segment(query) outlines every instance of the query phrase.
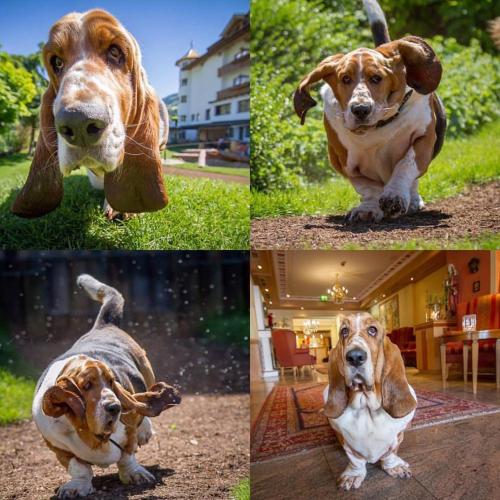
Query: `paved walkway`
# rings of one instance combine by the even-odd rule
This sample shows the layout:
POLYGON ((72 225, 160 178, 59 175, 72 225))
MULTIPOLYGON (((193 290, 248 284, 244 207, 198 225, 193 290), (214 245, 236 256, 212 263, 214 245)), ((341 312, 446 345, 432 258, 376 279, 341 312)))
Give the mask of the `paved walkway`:
POLYGON ((249 178, 245 176, 229 175, 207 171, 201 170, 194 170, 176 167, 171 165, 166 165, 163 162, 163 169, 166 174, 171 175, 177 175, 194 178, 199 178, 199 177, 238 183, 248 185, 250 184, 249 178))

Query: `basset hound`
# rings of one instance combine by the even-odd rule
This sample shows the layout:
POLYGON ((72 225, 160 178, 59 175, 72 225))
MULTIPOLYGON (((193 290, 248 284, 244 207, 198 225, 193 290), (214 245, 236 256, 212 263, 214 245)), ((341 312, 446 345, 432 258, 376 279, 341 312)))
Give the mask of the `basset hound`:
POLYGON ((137 462, 135 455, 138 446, 146 444, 154 434, 150 418, 173 406, 180 404, 181 398, 177 389, 162 382, 156 382, 154 373, 144 350, 127 334, 116 326, 122 315, 124 300, 119 292, 88 275, 79 275, 77 282, 93 299, 103 304, 92 329, 78 340, 70 349, 51 362, 40 378, 36 387, 32 410, 34 420, 47 445, 55 454, 58 460, 71 476, 71 480, 58 489, 58 498, 70 498, 89 495, 93 492, 92 479, 92 465, 104 467, 117 463, 120 479, 124 484, 154 482, 155 477, 137 462))
POLYGON ((334 430, 339 442, 348 456, 349 464, 339 478, 338 487, 347 490, 359 488, 366 475, 366 463, 374 463, 380 461, 384 471, 392 477, 407 478, 412 477, 409 465, 396 454, 403 439, 403 432, 413 418, 417 404, 417 400, 415 392, 406 379, 404 364, 398 347, 389 340, 380 324, 367 312, 340 317, 339 341, 329 355, 329 384, 324 391, 324 413, 334 430))
POLYGON ((350 223, 365 221, 378 222, 384 218, 396 218, 404 214, 420 211, 425 205, 418 191, 419 178, 426 172, 431 161, 441 149, 446 128, 446 118, 443 106, 435 91, 440 81, 442 72, 441 64, 433 50, 424 40, 416 36, 409 36, 390 42, 385 15, 375 0, 364 0, 377 49, 361 48, 345 54, 337 54, 326 58, 301 81, 294 95, 294 107, 303 124, 308 110, 317 104, 310 94, 310 87, 321 80, 325 82, 321 90, 324 107, 324 126, 326 130, 330 163, 338 172, 349 180, 361 198, 360 205, 351 210, 345 219, 350 223))
POLYGON ((149 84, 141 62, 140 48, 133 36, 108 12, 96 9, 83 13, 69 13, 52 25, 47 43, 43 46, 43 61, 50 80, 49 87, 42 98, 40 116, 40 132, 27 181, 15 200, 11 209, 14 214, 29 218, 41 216, 57 208, 63 198, 63 177, 81 166, 86 167, 91 185, 105 191, 105 215, 112 219, 116 212, 135 213, 159 210, 167 204, 167 196, 163 180, 160 151, 166 144, 168 135, 168 111, 149 84))

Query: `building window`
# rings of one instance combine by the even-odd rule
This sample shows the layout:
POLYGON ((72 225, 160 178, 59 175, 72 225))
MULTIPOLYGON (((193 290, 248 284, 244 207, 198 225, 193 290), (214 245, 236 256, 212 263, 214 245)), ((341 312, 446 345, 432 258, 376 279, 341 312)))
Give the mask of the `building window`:
POLYGON ((233 83, 234 86, 237 86, 242 85, 248 82, 249 80, 249 79, 248 75, 239 75, 238 77, 234 78, 233 83))
POLYGON ((187 86, 188 82, 188 79, 187 78, 183 78, 181 81, 181 86, 187 86))
POLYGON ((245 100, 238 101, 238 113, 248 112, 250 109, 250 101, 249 99, 245 99, 245 100))
POLYGON ((196 115, 196 121, 199 121, 200 119, 200 115, 198 112, 196 115))
POLYGON ((187 101, 187 95, 182 95, 180 98, 180 102, 182 103, 186 103, 187 101))
POLYGON ((249 55, 249 49, 245 47, 246 48, 241 48, 239 52, 235 54, 234 59, 236 61, 245 57, 249 55))
POLYGON ((231 112, 231 105, 232 104, 229 103, 225 104, 219 105, 215 107, 215 115, 217 116, 230 114, 231 112))
POLYGON ((250 126, 246 126, 245 129, 245 134, 244 134, 246 139, 249 139, 250 137, 250 126))
POLYGON ((180 122, 186 122, 186 115, 180 115, 180 122))
POLYGON ((195 115, 193 114, 191 114, 191 121, 194 122, 195 120, 195 115))
POLYGON ((206 121, 210 120, 210 111, 211 111, 210 109, 206 109, 205 116, 205 120, 208 120, 206 121))

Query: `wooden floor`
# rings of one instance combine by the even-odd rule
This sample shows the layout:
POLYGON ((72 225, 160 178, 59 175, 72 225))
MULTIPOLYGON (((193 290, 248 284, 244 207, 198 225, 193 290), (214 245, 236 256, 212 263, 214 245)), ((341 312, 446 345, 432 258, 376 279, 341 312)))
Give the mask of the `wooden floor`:
MULTIPOLYGON (((500 413, 476 417, 452 423, 438 425, 406 432, 399 454, 412 467, 413 477, 408 480, 393 479, 383 472, 378 464, 368 466, 368 474, 360 489, 344 493, 336 488, 336 480, 347 465, 346 455, 338 445, 327 446, 304 452, 251 465, 251 482, 252 500, 336 498, 363 499, 468 499, 475 500, 500 498, 500 413)), ((470 399, 500 405, 500 390, 496 389, 494 377, 480 377, 477 396, 472 395, 472 382, 464 386, 459 374, 451 374, 446 393, 465 399, 470 399)), ((251 384, 251 413, 253 422, 268 394, 276 384, 290 385, 295 383, 327 380, 326 376, 306 370, 300 377, 294 379, 291 372, 278 382, 256 382, 251 384)), ((435 391, 442 391, 440 376, 432 374, 421 374, 410 368, 407 373, 409 382, 414 388, 435 391)))

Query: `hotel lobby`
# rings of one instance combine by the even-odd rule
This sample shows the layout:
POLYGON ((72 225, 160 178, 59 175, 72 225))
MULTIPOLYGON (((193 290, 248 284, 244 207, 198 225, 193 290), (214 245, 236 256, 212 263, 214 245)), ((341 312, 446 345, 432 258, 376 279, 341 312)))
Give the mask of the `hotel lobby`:
POLYGON ((488 251, 252 251, 251 267, 251 409, 252 421, 251 466, 252 498, 391 498, 451 498, 493 498, 496 493, 484 478, 497 473, 500 444, 500 376, 500 252, 488 251), (382 471, 379 464, 369 465, 367 477, 359 490, 344 492, 336 488, 336 480, 347 464, 347 458, 322 412, 322 392, 328 381, 328 352, 339 341, 339 327, 342 315, 370 312, 401 352, 408 381, 417 393, 417 410, 399 450, 399 455, 411 465, 413 476, 406 480, 391 478, 382 471))

